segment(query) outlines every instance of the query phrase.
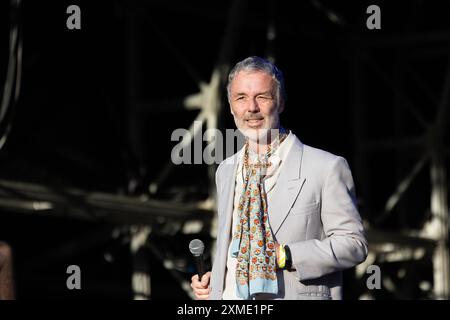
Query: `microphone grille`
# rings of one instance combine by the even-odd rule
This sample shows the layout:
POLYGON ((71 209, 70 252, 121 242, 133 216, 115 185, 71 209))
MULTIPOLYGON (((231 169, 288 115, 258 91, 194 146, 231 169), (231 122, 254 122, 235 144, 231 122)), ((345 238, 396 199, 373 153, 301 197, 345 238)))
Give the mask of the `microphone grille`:
POLYGON ((195 239, 190 242, 189 247, 190 252, 195 256, 199 256, 203 254, 204 248, 204 244, 201 240, 197 239, 195 239))

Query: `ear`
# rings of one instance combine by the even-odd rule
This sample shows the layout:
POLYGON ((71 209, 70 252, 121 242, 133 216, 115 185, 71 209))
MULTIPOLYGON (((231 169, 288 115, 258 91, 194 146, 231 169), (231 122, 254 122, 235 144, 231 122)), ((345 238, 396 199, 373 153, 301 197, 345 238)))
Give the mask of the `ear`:
POLYGON ((233 116, 235 116, 235 114, 232 107, 231 103, 229 100, 230 111, 233 116))

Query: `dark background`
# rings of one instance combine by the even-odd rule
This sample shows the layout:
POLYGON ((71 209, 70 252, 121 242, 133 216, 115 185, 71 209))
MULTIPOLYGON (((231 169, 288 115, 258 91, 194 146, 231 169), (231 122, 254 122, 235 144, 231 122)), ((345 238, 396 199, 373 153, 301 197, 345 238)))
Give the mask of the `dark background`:
MULTIPOLYGON (((67 189, 82 190, 85 194, 99 192, 142 199, 158 199, 181 204, 208 197, 208 176, 206 164, 174 167, 156 194, 150 194, 148 187, 160 174, 175 144, 170 138, 175 128, 188 128, 199 111, 184 110, 177 99, 198 92, 198 80, 208 83, 222 53, 221 45, 228 22, 229 1, 23 1, 19 14, 23 40, 22 82, 19 100, 7 117, 11 130, 5 145, 0 151, 0 180, 42 184, 57 193, 67 189), (66 7, 76 3, 81 9, 81 30, 68 30, 66 7)), ((402 178, 427 149, 426 143, 407 148, 395 147, 363 153, 359 135, 373 142, 424 136, 427 131, 404 106, 407 99, 429 123, 434 123, 438 108, 436 102, 443 91, 448 62, 450 33, 448 1, 252 1, 245 1, 241 18, 235 20, 238 31, 235 45, 225 59, 229 66, 250 55, 271 56, 285 73, 288 101, 281 119, 284 126, 292 130, 304 143, 344 156, 353 169, 361 213, 368 225, 386 231, 419 230, 429 216, 430 180, 427 164, 392 215, 378 222, 386 200, 402 178), (376 4, 381 7, 381 30, 366 29, 367 5, 376 4), (275 26, 276 36, 273 41, 267 41, 268 24, 275 26), (339 14, 338 23, 329 19, 329 13, 339 14), (364 154, 365 166, 357 165, 364 154), (366 59, 358 68, 356 62, 366 59), (391 88, 400 88, 401 94, 391 88)), ((51 214, 31 214, 4 206, 0 207, 0 240, 7 241, 14 249, 18 298, 132 298, 131 275, 133 268, 127 231, 117 238, 111 236, 115 231, 132 224, 124 217, 118 222, 105 216, 89 215, 89 208, 83 206, 83 198, 71 199, 76 207, 85 208, 89 219, 72 218, 69 210, 57 209, 51 214), (66 290, 66 266, 76 264, 81 267, 83 289, 79 292, 66 290), (104 258, 107 252, 113 252, 114 259, 110 263, 104 258)), ((400 267, 407 269, 407 278, 399 281, 399 295, 382 289, 377 298, 429 298, 431 294, 417 288, 421 280, 432 281, 432 265, 428 253, 419 264, 407 262, 387 264, 383 270, 395 275, 400 267)), ((154 253, 150 250, 147 257, 151 268, 152 299, 188 298, 154 253)), ((188 241, 196 235, 155 233, 150 240, 168 254, 186 259, 179 274, 187 280, 195 269, 187 251, 188 241)), ((11 20, 9 1, 2 1, 0 11, 0 80, 4 83, 7 66, 9 33, 11 20)), ((354 269, 346 272, 346 297, 356 299, 364 292, 365 280, 354 281, 354 269)), ((221 129, 235 127, 223 98, 223 110, 219 117, 221 129)), ((445 168, 448 164, 448 131, 442 135, 445 168)), ((198 237, 209 240, 207 232, 203 231, 198 237)))

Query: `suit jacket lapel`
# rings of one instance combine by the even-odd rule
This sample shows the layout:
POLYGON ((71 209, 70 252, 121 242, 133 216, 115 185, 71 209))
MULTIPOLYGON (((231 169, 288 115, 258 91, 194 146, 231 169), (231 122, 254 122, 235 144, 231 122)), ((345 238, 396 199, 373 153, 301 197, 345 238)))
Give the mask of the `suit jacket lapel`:
POLYGON ((295 136, 295 140, 285 160, 285 163, 282 163, 280 169, 280 173, 271 197, 271 202, 268 209, 269 219, 273 234, 276 235, 287 217, 303 186, 305 180, 301 175, 301 165, 303 153, 303 144, 295 136))

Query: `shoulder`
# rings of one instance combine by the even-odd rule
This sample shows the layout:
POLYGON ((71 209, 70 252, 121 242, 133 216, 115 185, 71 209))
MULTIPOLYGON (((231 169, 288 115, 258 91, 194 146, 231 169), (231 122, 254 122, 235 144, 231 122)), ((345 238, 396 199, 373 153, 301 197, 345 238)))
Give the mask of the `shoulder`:
POLYGON ((218 166, 215 173, 216 183, 219 188, 222 177, 225 177, 232 173, 235 166, 240 159, 242 153, 242 149, 240 149, 240 150, 231 156, 222 161, 218 166))
POLYGON ((330 152, 317 148, 304 144, 303 147, 304 157, 317 161, 319 161, 323 163, 329 163, 334 161, 338 158, 342 158, 341 157, 330 152))
POLYGON ((316 175, 325 176, 329 174, 334 171, 350 171, 350 169, 347 160, 343 157, 324 150, 307 145, 303 145, 303 154, 302 165, 310 172, 316 175))
POLYGON ((238 162, 242 153, 243 149, 238 150, 236 153, 222 161, 218 166, 216 170, 216 176, 221 174, 220 173, 224 170, 225 170, 231 166, 232 168, 238 162))
POLYGON ((340 156, 327 151, 304 144, 303 147, 303 162, 320 167, 323 169, 336 162, 341 159, 346 160, 340 156))

